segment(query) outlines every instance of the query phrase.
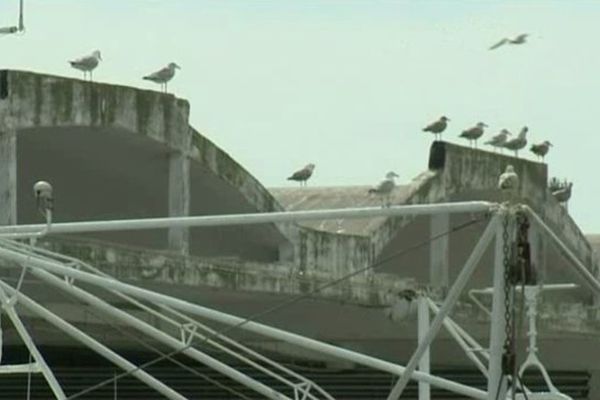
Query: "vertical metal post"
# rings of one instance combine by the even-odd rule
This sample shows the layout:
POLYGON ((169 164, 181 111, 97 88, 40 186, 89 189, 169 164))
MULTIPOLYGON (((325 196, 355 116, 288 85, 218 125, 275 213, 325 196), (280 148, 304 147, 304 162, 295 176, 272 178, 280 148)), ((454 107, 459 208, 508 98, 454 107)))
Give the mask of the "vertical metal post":
MULTIPOLYGON (((503 227, 501 222, 497 227, 494 258, 493 273, 493 287, 490 338, 490 358, 488 368, 488 399, 493 400, 506 399, 506 394, 507 382, 502 379, 502 362, 503 346, 505 339, 505 328, 506 324, 504 312, 505 311, 504 272, 504 248, 503 227)), ((500 217, 504 218, 503 212, 500 217)))
MULTIPOLYGON (((422 344, 429 329, 430 318, 429 313, 428 298, 423 295, 418 295, 418 343, 422 344)), ((429 345, 424 352, 419 364, 419 371, 428 374, 430 373, 430 356, 429 345)), ((423 381, 419 381, 419 400, 430 400, 430 384, 423 381)))

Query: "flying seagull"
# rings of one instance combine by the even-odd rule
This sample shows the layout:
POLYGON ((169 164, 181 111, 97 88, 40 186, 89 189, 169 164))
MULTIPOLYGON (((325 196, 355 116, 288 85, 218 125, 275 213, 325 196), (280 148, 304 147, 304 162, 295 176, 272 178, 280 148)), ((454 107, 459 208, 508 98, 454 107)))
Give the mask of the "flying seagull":
POLYGON ((554 146, 547 140, 543 142, 538 144, 534 144, 530 147, 530 151, 533 152, 539 159, 540 157, 543 162, 545 156, 549 151, 551 146, 554 146))
POLYGON ((391 204, 391 195, 396 185, 394 180, 399 176, 395 172, 391 171, 386 174, 385 179, 376 186, 376 187, 369 189, 368 193, 378 195, 381 199, 382 207, 389 207, 391 204))
POLYGON ((483 144, 485 144, 493 146, 495 150, 499 148, 501 153, 503 150, 504 146, 507 141, 508 137, 508 136, 512 134, 506 129, 502 129, 498 134, 494 136, 488 141, 483 144))
POLYGON ((295 172, 289 177, 286 179, 289 180, 300 182, 300 186, 306 186, 306 182, 312 175, 315 168, 315 164, 309 163, 311 164, 308 164, 303 168, 295 172))
POLYGON ((434 134, 434 138, 437 140, 439 135, 439 139, 441 139, 441 133, 446 129, 447 125, 447 121, 451 120, 445 116, 442 116, 436 121, 430 124, 424 128, 423 129, 424 132, 430 132, 434 134))
POLYGON ((488 126, 488 125, 482 122, 478 122, 475 126, 463 131, 460 135, 460 137, 468 139, 470 144, 474 143, 475 148, 477 148, 477 139, 481 137, 482 136, 484 132, 484 128, 488 126))
POLYGON ((512 165, 508 165, 505 170, 505 172, 500 175, 498 183, 498 188, 502 190, 509 190, 514 191, 518 188, 519 182, 519 178, 517 174, 516 174, 512 165))
POLYGON ((102 60, 100 50, 96 50, 89 55, 88 55, 75 60, 69 61, 70 65, 74 68, 79 70, 83 72, 83 79, 86 80, 86 75, 89 71, 89 80, 92 81, 92 72, 98 65, 100 60, 102 60))
POLYGON ((527 37, 530 35, 526 33, 517 36, 513 38, 504 38, 489 48, 489 50, 494 50, 506 44, 519 45, 526 43, 527 37))
POLYGON ((507 141, 504 145, 504 147, 515 152, 515 157, 518 157, 518 151, 526 146, 527 142, 526 136, 528 131, 528 127, 524 126, 521 130, 517 138, 512 139, 507 141))
POLYGON ((176 69, 182 69, 176 63, 172 62, 165 67, 149 75, 143 77, 144 80, 149 80, 153 82, 157 83, 161 85, 161 91, 167 92, 167 85, 170 80, 174 77, 176 69))

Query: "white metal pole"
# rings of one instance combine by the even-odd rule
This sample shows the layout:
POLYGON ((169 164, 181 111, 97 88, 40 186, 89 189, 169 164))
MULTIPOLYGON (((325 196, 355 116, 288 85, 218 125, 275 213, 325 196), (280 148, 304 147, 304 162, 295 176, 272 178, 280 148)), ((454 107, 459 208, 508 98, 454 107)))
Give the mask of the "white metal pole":
MULTIPOLYGON (((470 349, 468 345, 457 328, 457 324, 450 318, 446 317, 443 322, 444 326, 450 334, 464 351, 466 356, 473 362, 482 373, 487 378, 487 369, 478 357, 474 354, 473 349, 470 349)), ((439 313, 439 309, 431 299, 428 299, 428 304, 431 309, 436 315, 439 313)))
MULTIPOLYGON (((301 347, 383 371, 396 375, 401 375, 406 369, 402 366, 372 357, 324 343, 292 333, 211 309, 182 300, 111 279, 65 267, 59 263, 24 254, 0 246, 0 258, 11 260, 19 264, 26 262, 33 267, 42 268, 55 273, 105 288, 118 290, 138 298, 168 305, 176 309, 228 325, 236 326, 255 333, 297 345, 301 347)), ((423 380, 435 386, 476 399, 487 400, 487 392, 446 379, 415 371, 413 375, 414 379, 423 380)))
POLYGON ((273 400, 291 400, 290 398, 274 390, 258 381, 215 359, 192 347, 183 348, 186 344, 177 339, 113 306, 93 295, 79 288, 69 284, 63 280, 43 270, 32 268, 31 273, 42 280, 71 294, 82 301, 106 313, 112 317, 169 346, 176 350, 182 349, 181 353, 186 355, 206 365, 215 370, 273 400))
MULTIPOLYGON (((424 342, 427 333, 429 329, 430 317, 428 303, 428 298, 422 294, 418 296, 418 343, 420 344, 424 342)), ((423 356, 419 362, 419 371, 425 373, 430 373, 430 355, 429 346, 425 349, 423 356)), ((420 380, 418 384, 419 394, 419 400, 430 400, 430 384, 420 380)))
POLYGON ((504 287, 505 283, 504 274, 504 254, 503 250, 504 244, 502 224, 498 224, 497 228, 493 270, 493 291, 490 334, 490 358, 488 366, 488 400, 497 400, 506 398, 507 381, 502 379, 502 362, 503 346, 505 338, 505 328, 506 324, 504 312, 505 312, 505 296, 504 287))
POLYGON ((137 369, 137 366, 133 364, 110 349, 75 327, 22 293, 15 290, 9 285, 0 280, 0 286, 12 295, 16 296, 20 304, 27 308, 57 328, 121 368, 126 371, 132 371, 131 375, 137 378, 168 398, 174 400, 186 400, 186 398, 141 369, 137 369))
POLYGON ((487 248, 499 225, 498 215, 494 215, 473 250, 449 291, 440 311, 433 320, 429 329, 423 341, 418 346, 406 367, 406 371, 400 377, 392 389, 387 399, 392 400, 399 398, 415 370, 418 363, 424 352, 430 344, 441 328, 444 319, 452 309, 473 272, 476 268, 484 252, 487 248))
MULTIPOLYGON (((4 291, 0 287, 0 300, 2 303, 2 307, 8 315, 16 330, 36 362, 52 391, 54 395, 57 399, 66 399, 66 396, 59 383, 41 353, 40 353, 24 325, 16 312, 14 308, 14 303, 9 299, 4 291)), ((1 285, 5 283, 0 280, 1 285)))
MULTIPOLYGON (((157 229, 164 228, 237 225, 292 222, 316 220, 364 218, 381 217, 395 217, 442 214, 447 213, 483 212, 488 211, 493 207, 494 203, 479 201, 467 202, 444 203, 427 205, 406 205, 383 208, 374 207, 284 212, 200 216, 182 217, 99 221, 54 223, 51 229, 51 233, 73 233, 126 230, 157 229)), ((46 226, 41 224, 33 225, 16 225, 0 227, 0 235, 21 233, 28 234, 41 231, 46 226)))
POLYGON ((600 282, 566 245, 562 241, 547 225, 531 208, 525 206, 526 209, 535 222, 555 243, 571 261, 574 269, 580 276, 596 296, 600 296, 600 282))

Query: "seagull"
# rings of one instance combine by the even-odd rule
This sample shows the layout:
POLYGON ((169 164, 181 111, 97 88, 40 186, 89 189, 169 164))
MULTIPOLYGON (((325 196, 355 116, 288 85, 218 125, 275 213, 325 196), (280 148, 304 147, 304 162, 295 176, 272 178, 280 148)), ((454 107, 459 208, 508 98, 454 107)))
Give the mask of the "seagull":
POLYGON ((369 189, 368 194, 375 194, 381 197, 382 207, 389 207, 391 204, 391 194, 394 189, 396 185, 395 180, 399 175, 392 171, 391 171, 386 174, 385 179, 376 186, 376 187, 369 189), (384 200, 386 201, 384 205, 384 200))
POLYGON ((565 205, 565 208, 567 208, 567 203, 571 196, 573 183, 571 181, 562 188, 552 192, 552 194, 558 202, 565 205))
POLYGON ((98 65, 100 60, 102 60, 100 50, 96 50, 89 55, 75 60, 69 61, 70 65, 74 68, 79 70, 83 72, 83 79, 86 80, 86 73, 90 73, 90 81, 92 81, 92 72, 98 65))
POLYGON ((515 152, 515 157, 519 158, 518 157, 518 151, 526 146, 527 142, 526 136, 528 131, 528 127, 524 126, 521 130, 517 138, 512 139, 507 141, 504 145, 504 147, 515 152))
POLYGON ((477 147, 477 139, 479 138, 483 135, 485 126, 486 127, 488 127, 488 125, 482 122, 478 122, 475 126, 463 131, 460 135, 459 137, 465 138, 468 139, 470 144, 474 143, 476 149, 477 147))
POLYGON ((517 174, 516 174, 512 165, 508 165, 505 170, 505 172, 500 175, 498 183, 498 188, 502 190, 510 190, 514 191, 518 188, 519 182, 519 178, 517 174))
POLYGON ((439 134, 439 139, 441 139, 441 133, 446 129, 447 125, 447 121, 451 120, 445 116, 442 116, 436 121, 430 124, 424 128, 423 129, 424 132, 430 132, 434 134, 434 138, 437 139, 439 134))
POLYGON ((534 153, 539 159, 540 157, 543 162, 545 156, 549 151, 551 146, 554 146, 547 140, 543 142, 538 144, 534 144, 530 147, 530 151, 534 153))
POLYGON ((501 40, 489 48, 489 50, 494 50, 506 44, 519 45, 526 43, 526 40, 529 35, 530 34, 525 33, 517 36, 513 38, 505 38, 501 40))
POLYGON ((308 164, 303 168, 295 172, 289 177, 286 179, 300 182, 300 186, 306 186, 306 182, 312 175, 315 168, 315 164, 309 163, 311 164, 308 164))
POLYGON ((157 83, 161 85, 161 91, 164 89, 165 94, 167 91, 167 83, 174 77, 176 69, 182 69, 176 63, 172 62, 165 67, 149 75, 143 77, 144 80, 149 80, 153 82, 157 83))
POLYGON ((508 136, 512 134, 506 129, 502 129, 499 134, 498 134, 494 136, 488 141, 483 144, 485 144, 493 146, 495 151, 498 147, 500 150, 500 152, 503 152, 503 148, 508 138, 508 136))

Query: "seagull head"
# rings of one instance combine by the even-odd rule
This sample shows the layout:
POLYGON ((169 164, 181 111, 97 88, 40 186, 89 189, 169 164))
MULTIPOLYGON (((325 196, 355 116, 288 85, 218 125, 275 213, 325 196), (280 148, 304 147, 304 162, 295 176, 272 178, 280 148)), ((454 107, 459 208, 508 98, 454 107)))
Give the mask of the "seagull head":
POLYGON ((177 64, 174 62, 172 62, 168 64, 168 68, 172 70, 177 69, 181 69, 181 67, 177 64))
POLYGON ((526 135, 528 131, 528 127, 526 126, 524 126, 521 130, 519 134, 519 138, 520 137, 524 138, 526 135))
POLYGON ((102 60, 101 56, 101 52, 99 50, 95 50, 92 54, 93 57, 99 60, 102 60))
POLYGON ((488 125, 482 122, 478 122, 476 126, 479 128, 489 127, 488 126, 488 125))
POLYGON ((304 169, 308 170, 312 172, 315 168, 315 164, 311 163, 310 163, 306 165, 304 169))
POLYGON ((515 172, 514 169, 513 165, 507 165, 506 170, 505 168, 505 173, 513 173, 515 172))
POLYGON ((502 129, 500 132, 501 134, 508 135, 512 135, 511 132, 506 129, 502 129))
POLYGON ((399 175, 392 171, 391 171, 387 173, 386 176, 387 179, 393 179, 399 177, 399 175))
POLYGON ((440 120, 446 122, 446 121, 450 121, 450 119, 448 117, 444 116, 442 116, 441 118, 440 116, 440 120))
POLYGON ((546 140, 542 143, 549 147, 553 147, 553 145, 550 141, 546 140))

